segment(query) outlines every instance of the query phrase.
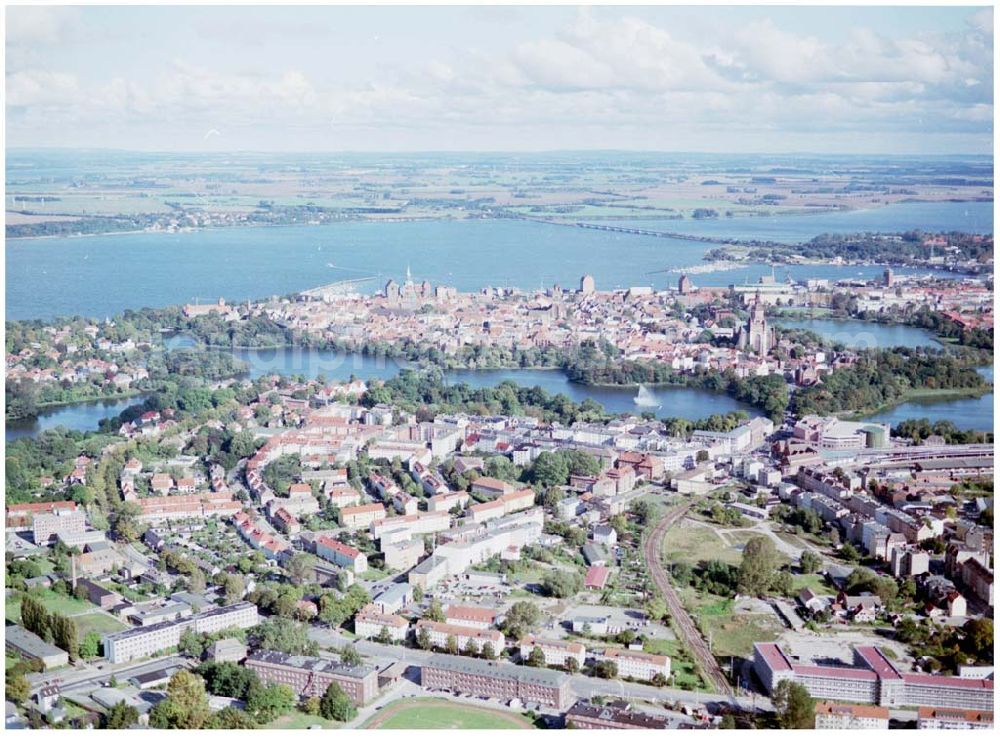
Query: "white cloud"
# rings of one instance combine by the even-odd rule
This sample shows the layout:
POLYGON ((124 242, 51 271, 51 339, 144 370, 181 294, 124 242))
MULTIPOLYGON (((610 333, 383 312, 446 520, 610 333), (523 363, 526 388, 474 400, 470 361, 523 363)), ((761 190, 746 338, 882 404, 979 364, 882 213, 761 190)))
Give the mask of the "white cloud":
MULTIPOLYGON (((138 130, 188 125, 202 141, 206 130, 256 126, 324 132, 352 127, 404 136, 407 129, 435 132, 451 143, 467 132, 531 132, 571 147, 578 141, 628 131, 628 144, 639 145, 712 130, 733 139, 765 132, 780 141, 780 131, 853 131, 862 137, 874 131, 992 131, 992 11, 974 14, 964 32, 889 38, 867 28, 855 28, 839 43, 824 39, 821 28, 812 34, 792 33, 766 18, 733 28, 718 27, 709 37, 690 38, 681 28, 667 28, 630 15, 604 21, 585 10, 557 33, 511 40, 504 51, 442 49, 410 66, 379 66, 376 51, 348 82, 333 83, 319 66, 283 66, 280 59, 256 58, 261 46, 239 61, 267 72, 234 71, 224 65, 208 66, 166 56, 153 73, 140 76, 123 63, 113 78, 97 79, 39 63, 7 71, 7 105, 19 114, 8 121, 14 140, 40 126, 55 130, 61 121, 130 126, 138 130)), ((40 49, 68 34, 65 18, 43 13, 21 19, 15 34, 20 40, 36 38, 40 49)), ((376 137, 371 148, 386 146, 376 137)), ((624 143, 608 138, 608 147, 624 143)))

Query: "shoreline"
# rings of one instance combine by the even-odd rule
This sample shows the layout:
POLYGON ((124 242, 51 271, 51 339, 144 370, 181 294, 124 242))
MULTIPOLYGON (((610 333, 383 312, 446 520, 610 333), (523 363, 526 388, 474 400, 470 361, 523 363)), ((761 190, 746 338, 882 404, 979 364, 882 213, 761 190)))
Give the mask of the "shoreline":
POLYGON ((985 389, 961 388, 929 390, 924 388, 906 393, 897 401, 881 405, 874 409, 867 409, 856 411, 842 411, 833 414, 841 419, 855 421, 864 421, 868 418, 891 410, 901 405, 912 402, 926 401, 930 404, 965 399, 977 399, 994 391, 993 385, 989 384, 985 389))
POLYGON ((150 394, 153 390, 138 390, 133 392, 102 396, 94 398, 46 403, 35 405, 38 411, 35 415, 31 415, 15 418, 5 417, 5 424, 10 423, 35 422, 52 411, 57 411, 61 408, 117 401, 150 394))
MULTIPOLYGON (((438 222, 478 220, 511 220, 576 226, 579 218, 596 221, 661 220, 672 223, 706 220, 733 222, 743 220, 748 221, 760 218, 805 218, 841 212, 866 212, 897 205, 916 204, 932 204, 949 202, 964 203, 993 202, 982 198, 958 199, 918 199, 902 200, 870 206, 870 203, 861 202, 845 207, 832 206, 821 209, 803 209, 792 212, 766 213, 739 213, 729 217, 720 217, 709 219, 696 219, 692 217, 684 217, 629 215, 597 216, 574 216, 577 220, 564 219, 534 218, 523 216, 502 216, 465 213, 426 217, 370 218, 347 218, 321 223, 246 224, 195 227, 172 231, 159 229, 138 229, 89 233, 22 236, 5 236, 5 241, 26 241, 52 239, 77 239, 106 236, 153 234, 161 235, 179 235, 216 230, 331 226, 346 223, 367 223, 374 224, 416 222, 438 222)), ((118 218, 122 215, 80 216, 62 214, 62 216, 83 219, 89 217, 118 218)), ((704 237, 694 234, 672 234, 679 238, 687 237, 699 240, 704 237)), ((826 262, 804 262, 798 262, 805 265, 822 265, 826 262)), ((846 266, 858 265, 845 263, 846 266)), ((876 264, 874 266, 892 266, 876 264)))

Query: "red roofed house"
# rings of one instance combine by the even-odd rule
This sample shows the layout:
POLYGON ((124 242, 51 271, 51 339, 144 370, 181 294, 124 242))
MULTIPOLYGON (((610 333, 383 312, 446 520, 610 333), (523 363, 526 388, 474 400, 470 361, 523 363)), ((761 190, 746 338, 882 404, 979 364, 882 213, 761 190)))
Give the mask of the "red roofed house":
POLYGON ((367 557, 360 551, 327 536, 320 536, 316 541, 316 554, 320 557, 335 564, 349 569, 358 574, 362 573, 368 569, 367 557))
POLYGON ((295 535, 301 531, 301 525, 297 518, 286 509, 283 506, 276 511, 272 517, 272 523, 286 534, 295 535))
POLYGON ((466 605, 450 605, 445 612, 445 622, 452 625, 481 628, 488 628, 494 625, 499 614, 495 609, 466 605))
POLYGON ((589 590, 602 590, 606 585, 610 575, 610 570, 604 566, 593 566, 588 569, 584 582, 584 587, 589 590))
POLYGON ((471 493, 479 493, 491 498, 496 498, 514 490, 513 484, 497 479, 483 476, 473 481, 471 488, 471 493))
POLYGON ((386 511, 383 505, 376 503, 371 504, 345 507, 340 509, 340 520, 342 525, 350 529, 357 529, 368 527, 372 522, 386 518, 386 511))
POLYGON ((30 528, 35 514, 50 514, 60 511, 75 511, 77 506, 75 501, 57 501, 56 502, 24 503, 9 505, 6 510, 6 528, 18 530, 30 528))

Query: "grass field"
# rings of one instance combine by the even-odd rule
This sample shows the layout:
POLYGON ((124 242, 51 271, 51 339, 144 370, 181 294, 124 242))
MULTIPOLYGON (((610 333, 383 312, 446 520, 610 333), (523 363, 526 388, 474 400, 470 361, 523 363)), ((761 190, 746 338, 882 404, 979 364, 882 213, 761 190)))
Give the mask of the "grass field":
MULTIPOLYGON (((31 593, 49 612, 72 616, 81 614, 95 609, 94 605, 88 602, 81 601, 71 597, 58 594, 48 589, 37 589, 31 593)), ((6 601, 6 617, 20 623, 20 604, 23 594, 19 592, 10 596, 6 601)))
POLYGON ((534 728, 529 721, 518 715, 487 708, 441 700, 421 699, 408 699, 390 704, 366 723, 363 728, 393 729, 529 729, 534 728))
POLYGON ((740 552, 726 545, 714 531, 700 526, 674 526, 667 531, 663 540, 663 550, 666 562, 685 562, 695 566, 702 561, 716 559, 733 564, 739 564, 741 556, 740 552))
POLYGON ((751 654, 754 642, 774 640, 783 630, 777 618, 770 615, 733 612, 733 600, 714 595, 699 593, 687 588, 682 595, 685 605, 692 614, 699 628, 706 636, 710 635, 712 651, 716 656, 747 656, 751 654))
POLYGON ((318 725, 325 729, 336 729, 342 727, 342 723, 326 719, 318 715, 314 716, 303 713, 296 710, 289 714, 280 717, 265 726, 264 729, 279 729, 283 730, 292 729, 307 729, 313 725, 318 725))
POLYGON ((102 634, 107 633, 118 632, 127 628, 124 624, 112 617, 102 613, 92 613, 90 614, 75 616, 73 619, 77 626, 79 635, 81 639, 91 632, 96 632, 102 634))
POLYGON ((708 686, 701 677, 694 664, 689 658, 681 658, 681 645, 677 640, 661 639, 647 639, 644 643, 644 652, 669 656, 671 660, 671 668, 672 686, 682 689, 695 690, 706 690, 708 686))
POLYGON ((813 574, 802 574, 794 576, 794 580, 796 591, 807 586, 816 594, 823 595, 831 595, 835 594, 835 590, 827 584, 823 576, 819 574, 815 573, 813 574))

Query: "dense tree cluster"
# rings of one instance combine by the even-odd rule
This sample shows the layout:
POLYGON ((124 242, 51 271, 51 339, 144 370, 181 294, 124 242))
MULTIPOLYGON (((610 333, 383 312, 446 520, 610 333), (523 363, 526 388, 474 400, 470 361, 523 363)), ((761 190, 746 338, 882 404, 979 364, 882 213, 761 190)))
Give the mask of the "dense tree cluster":
POLYGON ((474 388, 465 383, 445 384, 440 370, 434 368, 423 371, 404 369, 399 374, 380 385, 371 386, 362 398, 362 403, 368 407, 383 403, 392 403, 417 413, 418 418, 429 418, 440 412, 466 412, 484 415, 507 413, 535 415, 547 420, 557 420, 566 424, 578 421, 601 421, 613 417, 596 402, 588 398, 581 403, 575 403, 563 394, 551 395, 539 387, 523 388, 510 381, 505 381, 494 387, 474 388))
POLYGON ((901 438, 908 438, 915 442, 923 441, 932 435, 940 436, 949 444, 992 443, 994 438, 993 433, 968 430, 960 430, 951 420, 940 420, 933 423, 925 418, 907 419, 902 421, 892 429, 892 435, 901 438))
POLYGON ((955 232, 935 234, 915 230, 897 234, 864 233, 852 234, 822 234, 806 242, 786 244, 771 243, 765 247, 751 250, 749 258, 753 260, 783 261, 793 257, 807 257, 812 259, 862 261, 902 265, 924 263, 932 256, 933 247, 924 244, 928 239, 941 234, 947 239, 949 246, 955 248, 959 259, 984 262, 993 256, 993 237, 976 237, 971 234, 955 232))
POLYGON ((854 364, 837 370, 825 376, 822 383, 799 391, 795 396, 795 409, 800 416, 809 414, 828 415, 848 412, 859 413, 868 412, 902 401, 908 392, 915 389, 958 389, 984 393, 990 386, 973 367, 979 357, 961 356, 920 349, 895 348, 891 350, 871 350, 860 352, 858 359, 854 364))
POLYGON ((71 617, 49 612, 40 601, 30 595, 25 595, 21 602, 21 622, 23 627, 48 642, 54 644, 68 653, 71 659, 75 661, 79 656, 79 637, 76 623, 71 617))
POLYGON ((300 623, 280 617, 272 617, 264 621, 250 630, 250 639, 255 647, 264 650, 271 650, 296 655, 316 656, 319 652, 318 644, 308 637, 308 628, 304 623, 300 623))

